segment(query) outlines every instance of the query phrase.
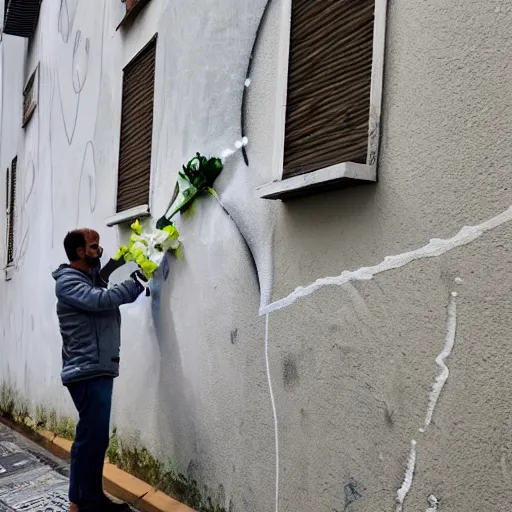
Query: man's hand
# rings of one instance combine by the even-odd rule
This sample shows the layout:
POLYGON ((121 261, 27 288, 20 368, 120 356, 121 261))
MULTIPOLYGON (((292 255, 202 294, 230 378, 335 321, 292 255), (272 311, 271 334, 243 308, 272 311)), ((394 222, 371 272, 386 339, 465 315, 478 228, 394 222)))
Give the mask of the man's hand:
POLYGON ((132 279, 139 285, 140 289, 140 293, 141 293, 146 289, 146 295, 149 296, 149 288, 146 288, 146 282, 147 284, 148 280, 144 274, 141 271, 137 270, 130 275, 131 280, 132 279))

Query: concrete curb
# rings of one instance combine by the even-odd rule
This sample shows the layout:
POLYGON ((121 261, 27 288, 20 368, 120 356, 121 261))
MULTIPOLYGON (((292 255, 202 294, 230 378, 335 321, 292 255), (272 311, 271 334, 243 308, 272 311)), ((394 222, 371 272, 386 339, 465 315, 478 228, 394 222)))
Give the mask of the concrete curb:
MULTIPOLYGON (((123 471, 113 464, 106 462, 104 466, 103 479, 105 490, 114 497, 124 501, 143 512, 196 512, 196 511, 159 491, 143 481, 123 471)), ((35 430, 20 425, 0 416, 0 420, 9 427, 42 446, 53 455, 65 460, 69 460, 72 442, 62 438, 49 431, 43 430, 35 430)))

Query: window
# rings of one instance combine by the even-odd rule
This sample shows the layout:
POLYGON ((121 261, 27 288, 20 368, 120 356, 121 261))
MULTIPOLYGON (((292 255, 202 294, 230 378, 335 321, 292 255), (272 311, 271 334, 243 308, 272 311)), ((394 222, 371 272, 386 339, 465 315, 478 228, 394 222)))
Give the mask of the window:
POLYGON ((29 38, 34 34, 38 19, 40 10, 41 0, 5 0, 4 5, 4 18, 3 33, 22 37, 29 38))
POLYGON ((386 0, 289 0, 290 6, 287 73, 287 83, 279 99, 281 107, 280 120, 282 130, 278 181, 262 187, 262 197, 281 198, 343 185, 375 181, 379 133, 386 4, 386 0))
POLYGON ((123 212, 138 207, 149 205, 153 116, 156 40, 156 35, 148 44, 124 69, 119 165, 117 200, 117 212, 123 212))
POLYGON ((6 171, 6 187, 7 235, 7 266, 13 265, 14 259, 15 226, 15 210, 16 188, 16 180, 17 158, 16 156, 11 163, 11 168, 6 171))
POLYGON ((30 120, 37 106, 38 100, 38 93, 39 85, 38 87, 39 75, 39 64, 35 70, 30 77, 25 87, 23 94, 23 113, 22 126, 26 127, 30 120))
POLYGON ((125 25, 131 20, 133 20, 151 0, 120 0, 126 4, 126 11, 125 15, 118 26, 116 30, 125 25))

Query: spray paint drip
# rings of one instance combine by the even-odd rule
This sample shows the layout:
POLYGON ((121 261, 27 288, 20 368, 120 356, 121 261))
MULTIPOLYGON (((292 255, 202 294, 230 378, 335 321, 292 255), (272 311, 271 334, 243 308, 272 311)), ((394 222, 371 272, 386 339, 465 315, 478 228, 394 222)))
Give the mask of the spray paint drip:
POLYGON ((444 346, 441 352, 434 361, 441 369, 432 387, 429 399, 429 403, 425 421, 425 428, 430 425, 437 402, 444 386, 449 376, 449 369, 446 364, 446 360, 450 356, 453 349, 456 337, 457 307, 456 299, 458 294, 456 292, 452 292, 448 308, 447 332, 444 346))
POLYGON ((411 446, 407 466, 404 479, 402 486, 398 489, 397 494, 397 500, 398 504, 395 512, 402 512, 405 499, 410 490, 412 486, 416 462, 416 441, 412 439, 411 446))
POLYGON ((265 355, 267 376, 274 420, 275 448, 275 512, 278 512, 279 506, 279 434, 277 413, 275 399, 273 391, 270 369, 269 356, 268 350, 269 346, 269 315, 267 314, 265 318, 265 355))
POLYGON ((416 260, 437 257, 459 247, 470 243, 478 238, 486 232, 512 220, 512 206, 500 214, 476 226, 464 226, 454 237, 447 239, 431 239, 429 243, 418 249, 401 254, 387 257, 380 263, 371 267, 363 267, 354 271, 344 271, 339 276, 321 278, 305 287, 298 287, 289 295, 260 309, 260 316, 289 306, 301 298, 308 296, 326 286, 341 286, 349 282, 370 280, 376 275, 394 269, 400 268, 416 260))

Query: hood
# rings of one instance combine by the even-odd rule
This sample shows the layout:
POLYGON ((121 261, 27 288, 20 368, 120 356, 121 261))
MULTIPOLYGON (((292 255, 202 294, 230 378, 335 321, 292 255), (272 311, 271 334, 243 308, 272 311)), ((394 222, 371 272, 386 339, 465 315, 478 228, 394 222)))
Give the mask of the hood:
POLYGON ((52 272, 52 277, 56 280, 60 278, 62 276, 71 273, 77 273, 77 272, 83 275, 87 275, 85 273, 77 269, 72 268, 69 264, 61 264, 56 270, 52 272))

